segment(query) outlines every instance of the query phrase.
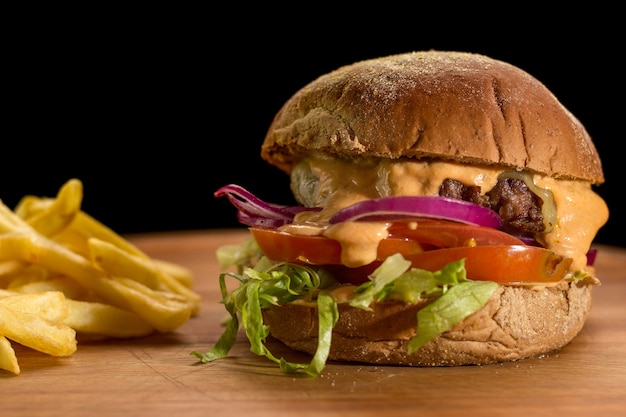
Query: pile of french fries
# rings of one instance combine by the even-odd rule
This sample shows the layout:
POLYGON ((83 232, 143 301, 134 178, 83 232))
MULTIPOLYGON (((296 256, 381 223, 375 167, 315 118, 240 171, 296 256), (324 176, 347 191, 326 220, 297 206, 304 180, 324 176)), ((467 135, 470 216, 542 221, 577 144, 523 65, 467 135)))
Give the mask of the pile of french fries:
POLYGON ((21 371, 11 341, 56 357, 71 356, 77 349, 77 339, 124 338, 143 336, 156 332, 169 332, 176 329, 198 313, 201 297, 192 290, 193 276, 189 270, 179 265, 149 257, 123 237, 82 211, 83 185, 79 179, 70 179, 60 189, 55 198, 24 196, 13 211, 0 201, 0 368, 16 375, 21 371))

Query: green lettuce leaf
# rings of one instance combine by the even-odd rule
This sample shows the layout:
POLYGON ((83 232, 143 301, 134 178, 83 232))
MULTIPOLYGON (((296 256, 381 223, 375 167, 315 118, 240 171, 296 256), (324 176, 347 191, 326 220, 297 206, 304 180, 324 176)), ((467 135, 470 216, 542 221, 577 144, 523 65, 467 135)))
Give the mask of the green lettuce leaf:
POLYGON ((417 315, 418 325, 417 335, 410 340, 407 353, 411 354, 438 336, 452 329, 454 325, 466 318, 484 306, 491 295, 498 287, 498 283, 487 281, 470 281, 460 283, 452 287, 434 302, 419 310, 417 315))

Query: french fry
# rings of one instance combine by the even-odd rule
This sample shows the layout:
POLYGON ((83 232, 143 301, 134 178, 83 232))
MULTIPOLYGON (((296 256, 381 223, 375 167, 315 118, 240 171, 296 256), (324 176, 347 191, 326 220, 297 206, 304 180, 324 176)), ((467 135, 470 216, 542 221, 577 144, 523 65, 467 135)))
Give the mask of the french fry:
MULTIPOLYGON (((25 346, 53 356, 69 356, 75 352, 77 348, 76 335, 75 330, 65 324, 49 321, 36 315, 5 307, 0 304, 0 334, 13 341, 25 346)), ((3 300, 10 299, 11 297, 1 299, 3 300)))
POLYGON ((59 275, 51 278, 36 280, 29 279, 25 280, 20 277, 13 280, 6 288, 10 290, 19 293, 34 293, 46 291, 60 291, 69 299, 76 299, 80 300, 93 299, 95 296, 82 286, 75 281, 63 276, 59 275))
POLYGON ((68 304, 69 314, 64 323, 74 329, 80 334, 85 334, 105 337, 124 338, 143 336, 148 335, 154 332, 154 328, 137 314, 106 304, 94 302, 79 301, 68 299, 68 304))
POLYGON ((89 244, 92 263, 98 266, 104 271, 111 275, 129 277, 154 290, 169 290, 184 297, 190 305, 192 315, 197 314, 200 302, 200 297, 180 282, 175 279, 151 260, 125 252, 114 245, 94 238, 89 238, 89 244))
POLYGON ((152 289, 163 289, 163 284, 158 272, 154 266, 150 264, 150 260, 126 252, 111 243, 94 238, 88 238, 88 244, 91 263, 97 266, 103 271, 115 276, 123 276, 128 277, 152 289))
POLYGON ((31 232, 0 235, 0 260, 14 259, 33 262, 74 279, 83 286, 92 290, 110 304, 133 311, 145 319, 158 330, 164 332, 172 331, 187 321, 192 314, 192 307, 184 297, 164 297, 162 293, 151 290, 144 285, 133 280, 107 276, 101 271, 97 269, 87 260, 53 241, 42 236, 38 236, 31 232), (129 287, 131 281, 137 284, 129 287))
POLYGON ((13 291, 4 289, 0 289, 0 298, 12 296, 16 295, 17 293, 13 291))
POLYGON ((45 280, 50 276, 50 271, 38 265, 28 264, 24 262, 15 262, 22 265, 11 273, 8 273, 0 277, 0 283, 4 283, 4 287, 8 289, 12 289, 12 287, 23 285, 34 282, 40 282, 45 280))
POLYGON ((0 261, 16 259, 17 260, 42 266, 56 272, 61 273, 78 280, 83 285, 88 284, 92 280, 96 280, 100 274, 86 259, 49 239, 37 234, 32 229, 19 231, 15 233, 0 235, 0 261))
POLYGON ((18 273, 29 264, 20 261, 14 260, 8 260, 0 262, 0 277, 13 276, 18 273))
POLYGON ((62 186, 55 199, 30 196, 23 197, 15 208, 15 215, 30 225, 37 231, 48 237, 54 237, 54 240, 72 248, 76 252, 84 256, 88 254, 87 240, 92 237, 108 242, 129 253, 147 258, 145 254, 128 241, 112 230, 80 209, 82 202, 82 183, 76 179, 71 179, 62 186))
POLYGON ((0 335, 0 368, 8 371, 16 375, 20 374, 21 370, 14 350, 9 340, 4 336, 0 335))
POLYGON ((80 254, 86 257, 90 253, 89 246, 89 240, 93 238, 110 244, 130 255, 152 262, 165 273, 171 276, 189 289, 193 281, 193 277, 189 270, 179 265, 160 260, 150 258, 135 246, 109 228, 85 213, 79 210, 82 193, 82 184, 76 179, 68 181, 62 188, 56 199, 39 198, 30 196, 23 198, 15 209, 15 213, 32 225, 37 231, 41 231, 36 225, 42 223, 42 219, 48 219, 58 213, 63 220, 69 217, 68 212, 76 211, 72 222, 54 221, 49 222, 66 224, 66 229, 58 231, 63 236, 56 236, 54 240, 61 243, 75 242, 74 247, 80 246, 80 254), (79 240, 81 244, 76 244, 79 240))
POLYGON ((69 356, 77 349, 76 334, 98 338, 124 338, 148 335, 156 331, 167 332, 177 329, 199 311, 200 296, 191 289, 193 278, 191 271, 179 265, 151 258, 130 242, 81 210, 83 192, 82 183, 74 178, 63 185, 55 198, 23 197, 13 212, 0 201, 0 368, 16 374, 21 372, 11 341, 54 356, 69 356))
POLYGON ((188 269, 180 265, 159 259, 153 259, 153 261, 159 269, 171 276, 187 288, 191 288, 194 282, 194 278, 192 272, 188 269))
POLYGON ((45 291, 43 292, 23 294, 15 293, 15 295, 0 298, 0 307, 27 314, 37 316, 45 320, 52 322, 62 322, 67 318, 69 313, 64 294, 58 291, 45 291))
POLYGON ((36 293, 22 294, 7 290, 0 290, 0 369, 4 369, 17 375, 21 371, 14 351, 8 338, 23 345, 54 356, 68 356, 77 350, 75 331, 62 323, 69 316, 69 311, 64 294, 57 291, 48 291, 36 293))
POLYGON ((88 240, 92 237, 109 243, 128 253, 145 258, 149 257, 130 242, 83 211, 79 211, 73 221, 65 230, 54 236, 54 240, 68 247, 71 247, 77 253, 87 258, 89 253, 88 240))
POLYGON ((114 277, 104 282, 106 283, 101 289, 102 293, 109 291, 110 299, 118 297, 116 305, 135 312, 143 318, 156 329, 162 332, 168 332, 176 329, 189 320, 191 316, 191 309, 188 302, 181 296, 176 294, 160 291, 153 290, 129 278, 118 277, 114 277))
POLYGON ((16 275, 21 271, 28 266, 28 264, 20 261, 14 260, 9 260, 0 262, 0 288, 5 288, 15 279, 16 275))
POLYGON ((36 231, 46 237, 50 237, 60 232, 69 226, 81 208, 83 191, 82 184, 79 180, 73 179, 66 182, 59 191, 55 199, 46 199, 42 201, 49 204, 36 204, 38 201, 32 198, 23 198, 18 204, 15 210, 16 215, 22 218, 36 231))
POLYGON ((33 230, 27 222, 18 216, 14 213, 0 200, 0 233, 11 233, 19 231, 29 230, 33 230))

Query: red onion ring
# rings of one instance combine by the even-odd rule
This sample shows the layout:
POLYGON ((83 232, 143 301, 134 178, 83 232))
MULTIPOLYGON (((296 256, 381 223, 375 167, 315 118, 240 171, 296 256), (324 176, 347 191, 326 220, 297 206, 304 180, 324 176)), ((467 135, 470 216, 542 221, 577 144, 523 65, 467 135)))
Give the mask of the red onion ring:
POLYGON ((380 221, 419 218, 435 218, 456 221, 469 224, 499 229, 502 224, 502 219, 495 211, 467 201, 436 196, 393 196, 362 201, 342 209, 335 213, 329 220, 331 224, 349 221, 380 221))
POLYGON ((587 262, 587 266, 593 266, 595 263, 596 257, 598 252, 596 248, 591 248, 586 254, 587 262))
POLYGON ((214 197, 219 197, 226 196, 229 200, 238 210, 237 216, 239 221, 244 224, 251 226, 267 228, 273 228, 293 222, 294 215, 302 211, 318 211, 322 208, 309 208, 302 206, 290 206, 268 203, 259 198, 241 186, 233 184, 229 184, 220 188, 214 192, 214 197))
MULTIPOLYGON (((467 201, 436 196, 395 196, 363 201, 352 205, 340 210, 331 217, 330 222, 332 224, 348 221, 379 221, 418 218, 437 218, 499 229, 502 224, 502 220, 498 214, 489 209, 467 201)), ((229 200, 238 210, 237 217, 240 222, 249 226, 263 228, 276 228, 292 222, 295 214, 304 211, 321 211, 320 207, 309 208, 302 206, 290 206, 267 203, 244 188, 233 183, 220 188, 213 193, 215 197, 226 196, 229 200)), ((594 265, 597 254, 597 249, 590 249, 587 253, 587 265, 594 265)), ((530 245, 536 245, 536 242, 526 241, 530 245)))

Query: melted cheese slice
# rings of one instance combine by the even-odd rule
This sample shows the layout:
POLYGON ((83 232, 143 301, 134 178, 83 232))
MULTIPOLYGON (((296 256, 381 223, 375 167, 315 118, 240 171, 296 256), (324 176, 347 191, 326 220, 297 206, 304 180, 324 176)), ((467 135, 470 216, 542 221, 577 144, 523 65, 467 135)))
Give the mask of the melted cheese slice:
MULTIPOLYGON (((364 200, 388 196, 419 196, 438 195, 440 184, 447 178, 457 179, 466 185, 480 186, 483 193, 492 189, 497 182, 498 176, 503 170, 499 168, 473 166, 441 161, 394 161, 384 160, 374 163, 361 165, 332 159, 312 158, 307 160, 313 173, 320 179, 315 195, 306 197, 315 206, 323 207, 323 211, 298 213, 292 224, 284 226, 280 229, 294 234, 323 235, 339 241, 342 246, 342 262, 349 266, 364 265, 375 260, 378 243, 387 236, 386 230, 387 224, 380 222, 346 222, 329 226, 328 220, 338 210, 364 200)), ((589 182, 557 180, 537 174, 532 177, 535 184, 552 192, 556 203, 558 221, 552 231, 544 236, 546 247, 563 256, 573 258, 571 271, 590 269, 586 267, 586 254, 597 232, 608 220, 608 209, 605 202, 593 191, 589 182)))

